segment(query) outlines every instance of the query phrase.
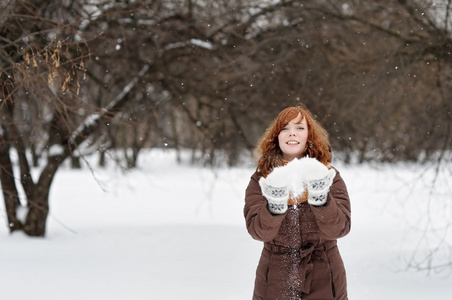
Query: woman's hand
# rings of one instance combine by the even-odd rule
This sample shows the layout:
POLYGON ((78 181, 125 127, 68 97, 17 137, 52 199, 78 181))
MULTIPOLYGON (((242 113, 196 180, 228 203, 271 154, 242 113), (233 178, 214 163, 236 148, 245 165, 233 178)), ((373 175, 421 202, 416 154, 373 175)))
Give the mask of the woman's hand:
POLYGON ((327 196, 332 183, 337 171, 333 169, 329 169, 323 164, 314 158, 305 157, 298 161, 298 167, 303 173, 303 177, 307 187, 308 193, 308 203, 315 206, 321 206, 325 204, 327 200, 327 196))
POLYGON ((269 211, 273 214, 283 214, 287 211, 288 207, 289 192, 288 185, 287 168, 283 167, 276 167, 266 178, 262 177, 259 181, 259 184, 261 188, 263 196, 267 199, 268 203, 268 207, 269 211))

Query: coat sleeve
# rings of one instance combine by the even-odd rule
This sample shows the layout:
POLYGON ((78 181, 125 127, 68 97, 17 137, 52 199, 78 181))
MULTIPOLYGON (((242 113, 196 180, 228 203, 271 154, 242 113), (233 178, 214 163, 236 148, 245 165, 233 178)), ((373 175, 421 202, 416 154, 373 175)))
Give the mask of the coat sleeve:
POLYGON ((327 202, 324 206, 316 207, 311 205, 311 209, 314 214, 322 237, 328 240, 338 239, 348 234, 351 228, 351 207, 348 192, 344 181, 338 171, 336 169, 336 175, 333 180, 333 182, 328 195, 327 202))
POLYGON ((266 199, 262 194, 261 189, 258 181, 260 177, 255 173, 254 173, 246 190, 245 196, 244 217, 245 215, 246 226, 249 233, 254 239, 265 242, 268 242, 274 239, 278 234, 282 222, 286 215, 286 213, 279 215, 272 215, 268 209, 266 199))

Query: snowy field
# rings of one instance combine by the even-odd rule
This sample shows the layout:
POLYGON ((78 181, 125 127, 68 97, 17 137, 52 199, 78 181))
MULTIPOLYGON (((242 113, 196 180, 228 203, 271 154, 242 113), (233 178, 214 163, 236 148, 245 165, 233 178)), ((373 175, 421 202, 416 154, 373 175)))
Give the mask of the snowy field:
MULTIPOLYGON (((3 199, 0 204, 0 216, 4 225, 0 227, 0 299, 32 300, 170 300, 239 300, 251 299, 255 272, 262 245, 249 236, 245 227, 243 215, 244 192, 253 171, 252 165, 229 169, 194 167, 186 163, 178 165, 173 152, 154 151, 142 156, 139 169, 124 173, 112 164, 105 170, 99 170, 92 174, 86 167, 82 170, 59 169, 51 191, 51 209, 46 238, 29 238, 20 233, 8 235, 3 199)), ((349 298, 353 300, 420 299, 452 299, 452 270, 449 266, 441 272, 416 271, 414 267, 452 262, 450 247, 452 246, 452 183, 451 166, 443 167, 433 189, 434 171, 426 166, 404 164, 395 166, 347 165, 336 162, 335 166, 339 169, 348 187, 352 203, 352 229, 350 234, 338 242, 348 274, 349 298)))

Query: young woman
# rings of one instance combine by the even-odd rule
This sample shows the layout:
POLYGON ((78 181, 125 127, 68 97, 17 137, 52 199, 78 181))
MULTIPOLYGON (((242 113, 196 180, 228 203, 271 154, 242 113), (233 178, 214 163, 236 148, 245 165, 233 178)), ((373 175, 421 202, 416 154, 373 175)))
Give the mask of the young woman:
POLYGON ((278 300, 295 299, 347 300, 347 287, 345 269, 337 245, 337 239, 346 235, 350 230, 350 202, 346 186, 338 171, 331 167, 331 150, 326 130, 315 120, 310 112, 304 107, 290 107, 281 111, 264 135, 256 149, 257 159, 257 170, 252 176, 246 191, 244 213, 248 232, 255 239, 265 243, 257 269, 253 299, 278 300))

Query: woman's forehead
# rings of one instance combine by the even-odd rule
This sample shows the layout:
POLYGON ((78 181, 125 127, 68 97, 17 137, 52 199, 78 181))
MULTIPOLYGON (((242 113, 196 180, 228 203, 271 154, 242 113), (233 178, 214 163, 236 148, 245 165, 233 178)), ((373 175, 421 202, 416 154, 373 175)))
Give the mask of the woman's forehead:
POLYGON ((288 123, 292 122, 293 123, 297 124, 306 123, 306 120, 305 115, 304 117, 301 113, 297 113, 299 114, 294 118, 290 119, 288 123))

